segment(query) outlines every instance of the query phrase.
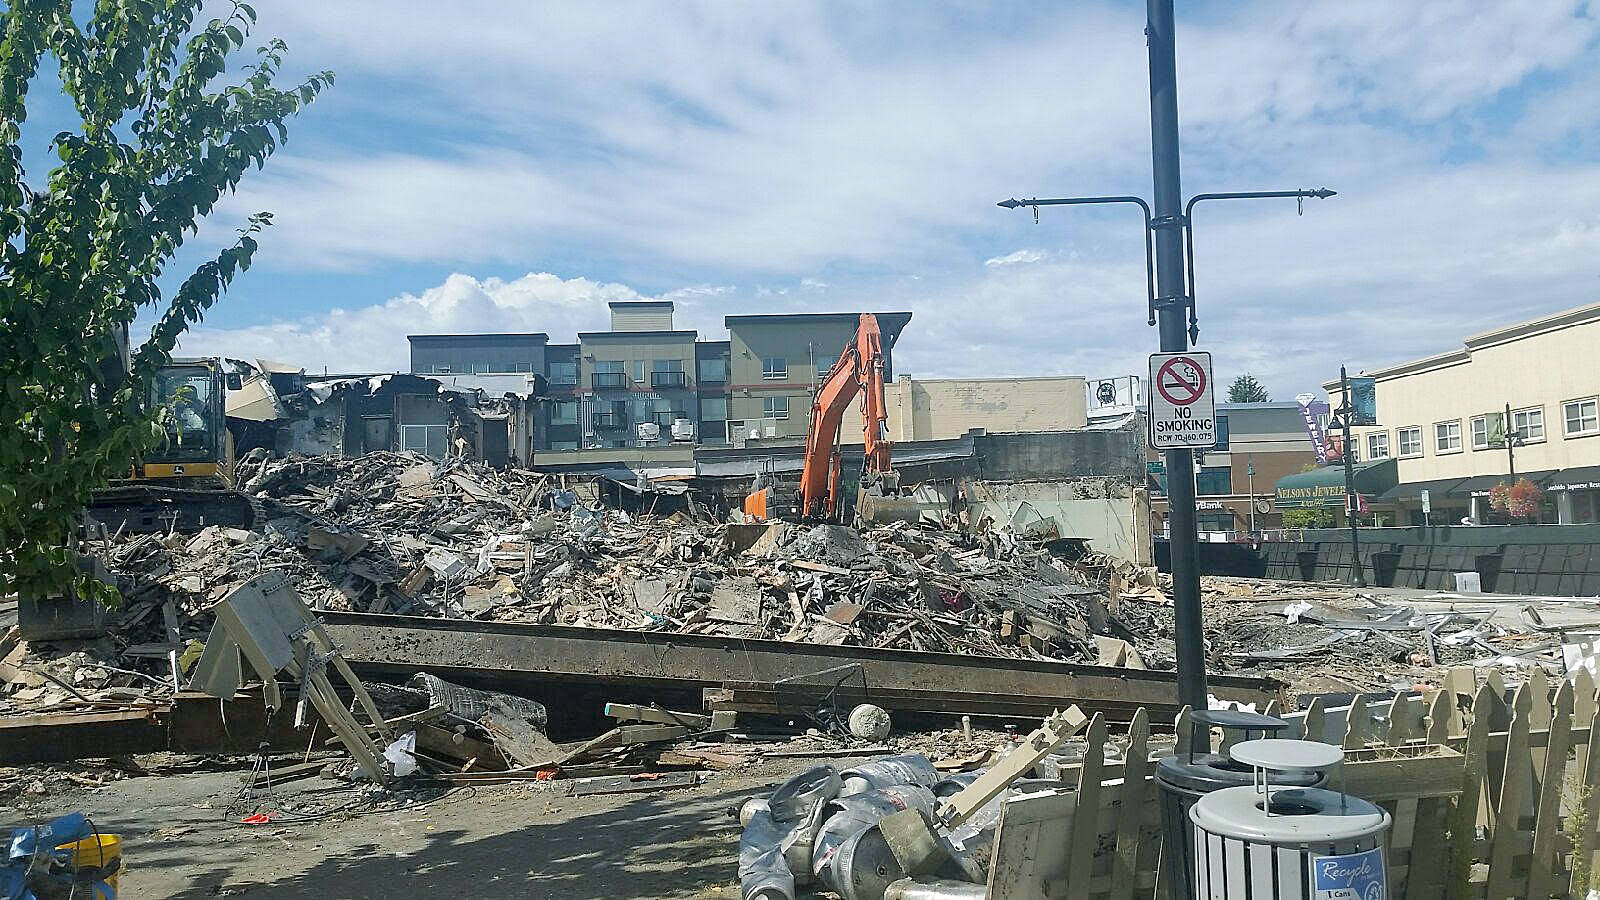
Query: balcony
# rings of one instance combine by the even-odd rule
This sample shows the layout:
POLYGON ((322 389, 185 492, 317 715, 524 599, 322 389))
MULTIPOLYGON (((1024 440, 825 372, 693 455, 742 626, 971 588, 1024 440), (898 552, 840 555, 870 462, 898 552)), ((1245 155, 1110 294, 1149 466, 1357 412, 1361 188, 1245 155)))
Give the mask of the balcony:
POLYGON ((596 389, 626 389, 628 385, 628 380, 625 373, 617 372, 594 372, 592 376, 592 386, 596 389))
POLYGON ((688 384, 687 373, 680 371, 653 371, 650 375, 650 382, 653 389, 685 389, 688 384))
POLYGON ((597 429, 610 429, 626 427, 625 417, 615 412, 602 412, 594 414, 592 418, 593 426, 597 429))

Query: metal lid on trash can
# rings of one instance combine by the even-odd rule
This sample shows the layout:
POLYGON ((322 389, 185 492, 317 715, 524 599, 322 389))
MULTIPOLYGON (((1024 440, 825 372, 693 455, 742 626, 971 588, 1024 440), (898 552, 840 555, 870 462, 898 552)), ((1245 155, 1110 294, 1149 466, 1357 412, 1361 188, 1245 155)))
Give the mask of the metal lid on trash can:
POLYGON ((1229 756, 1239 764, 1257 769, 1265 769, 1279 772, 1305 770, 1324 770, 1340 764, 1344 757, 1343 749, 1333 745, 1315 741, 1288 739, 1260 739, 1237 743, 1229 749, 1229 756))
POLYGON ((1288 723, 1280 718, 1243 710, 1229 709, 1194 710, 1190 714, 1191 722, 1211 726, 1236 729, 1248 732, 1252 731, 1275 732, 1288 728, 1288 723))
POLYGON ((1386 811, 1363 799, 1320 788, 1286 788, 1267 795, 1250 786, 1229 788, 1202 795, 1190 811, 1190 818, 1196 826, 1210 833, 1268 844, 1322 844, 1353 840, 1379 833, 1388 827, 1390 816, 1386 811))
MULTIPOLYGON (((1252 770, 1246 765, 1217 754, 1197 753, 1163 757, 1156 762, 1157 776, 1168 784, 1185 790, 1204 793, 1224 788, 1252 784, 1254 779, 1252 770)), ((1314 772, 1287 772, 1275 777, 1274 782, 1286 786, 1311 786, 1320 782, 1321 774, 1314 772)))

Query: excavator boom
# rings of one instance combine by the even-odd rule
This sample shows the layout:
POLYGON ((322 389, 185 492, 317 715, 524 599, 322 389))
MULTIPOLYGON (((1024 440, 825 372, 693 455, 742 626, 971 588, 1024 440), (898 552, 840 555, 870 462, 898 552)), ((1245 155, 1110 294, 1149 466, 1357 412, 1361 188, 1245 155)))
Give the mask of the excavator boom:
MULTIPOLYGON (((888 437, 883 340, 875 315, 862 313, 855 340, 842 351, 813 398, 799 489, 799 519, 839 518, 843 511, 841 492, 842 458, 838 448, 844 412, 858 395, 862 397, 864 462, 856 512, 869 521, 905 519, 915 522, 918 513, 915 504, 899 499, 898 479, 891 465, 891 442, 888 437)), ((757 519, 770 519, 776 489, 759 477, 755 489, 745 500, 745 513, 757 519)))

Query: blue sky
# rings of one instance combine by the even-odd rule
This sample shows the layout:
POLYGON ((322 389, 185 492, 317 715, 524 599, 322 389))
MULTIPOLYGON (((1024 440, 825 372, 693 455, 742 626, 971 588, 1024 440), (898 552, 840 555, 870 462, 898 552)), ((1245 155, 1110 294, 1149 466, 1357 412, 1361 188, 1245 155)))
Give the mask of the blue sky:
MULTIPOLYGON (((185 352, 276 358, 343 371, 403 368, 407 332, 545 330, 558 340, 605 325, 604 300, 639 296, 677 299, 681 324, 720 338, 726 313, 910 309, 916 316, 897 350, 897 370, 920 376, 1138 373, 1157 338, 1144 324, 1141 235, 1129 210, 1009 212, 993 205, 1008 196, 1149 192, 1149 138, 1142 3, 568 3, 261 0, 257 37, 278 34, 290 43, 289 73, 333 68, 339 83, 291 126, 290 144, 226 203, 200 241, 221 244, 233 222, 260 208, 276 213, 257 264, 182 346, 185 352)), ((1292 200, 1202 206, 1196 240, 1202 347, 1215 353, 1219 379, 1250 369, 1284 400, 1337 373, 1446 350, 1489 326, 1595 301, 1600 291, 1600 77, 1596 18, 1586 3, 1179 2, 1178 56, 1185 192, 1331 186, 1341 194, 1297 213, 1292 200)))

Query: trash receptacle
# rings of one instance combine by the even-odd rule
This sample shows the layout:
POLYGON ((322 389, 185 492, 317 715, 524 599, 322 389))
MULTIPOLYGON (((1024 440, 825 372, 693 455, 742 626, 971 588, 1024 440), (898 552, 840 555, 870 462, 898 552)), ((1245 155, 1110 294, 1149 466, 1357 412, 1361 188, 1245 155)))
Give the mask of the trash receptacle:
POLYGON ((1384 854, 1390 814, 1370 802, 1333 790, 1314 787, 1283 787, 1274 781, 1286 774, 1325 770, 1341 763, 1344 751, 1331 745, 1308 741, 1262 740, 1237 745, 1231 750, 1234 760, 1252 767, 1253 785, 1227 788, 1201 796, 1190 811, 1195 849, 1192 887, 1195 900, 1308 900, 1330 898, 1357 900, 1388 900, 1384 854))
MULTIPOLYGON (((1193 835, 1189 814, 1191 808, 1201 796, 1219 790, 1253 784, 1253 769, 1226 756, 1210 752, 1210 729, 1215 727, 1242 732, 1246 737, 1254 731, 1269 735, 1282 731, 1289 724, 1275 717, 1234 710, 1205 710, 1191 713, 1193 732, 1188 753, 1166 757, 1157 761, 1155 769, 1156 780, 1159 786, 1164 849, 1161 867, 1171 900, 1191 900, 1194 882, 1192 873, 1193 835)), ((1319 772, 1286 773, 1276 782, 1286 786, 1314 786, 1321 783, 1324 776, 1319 772)))

